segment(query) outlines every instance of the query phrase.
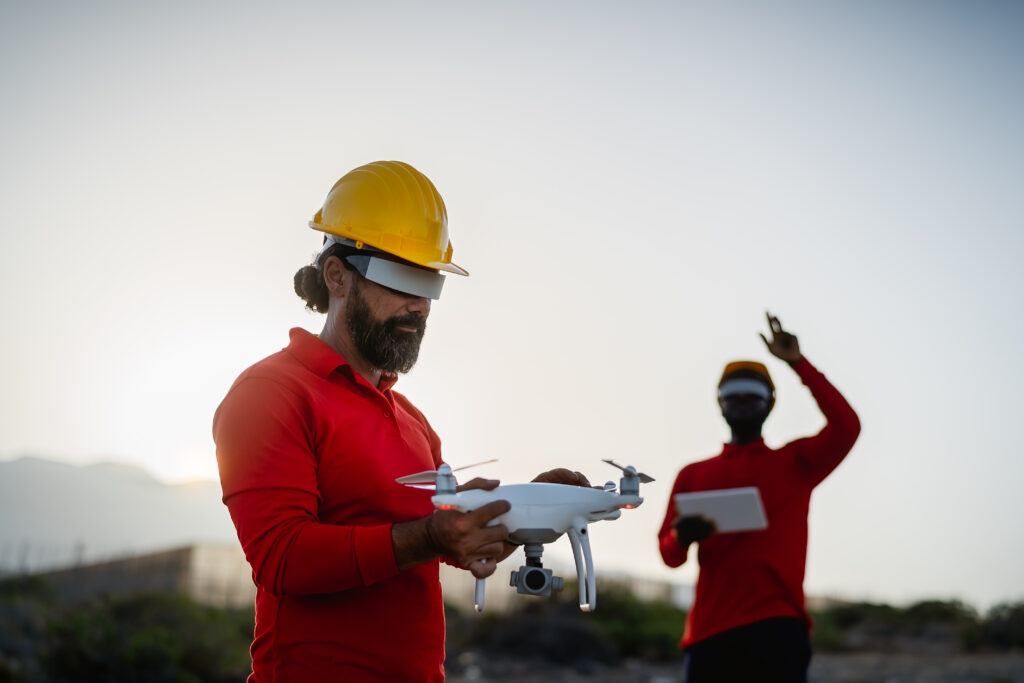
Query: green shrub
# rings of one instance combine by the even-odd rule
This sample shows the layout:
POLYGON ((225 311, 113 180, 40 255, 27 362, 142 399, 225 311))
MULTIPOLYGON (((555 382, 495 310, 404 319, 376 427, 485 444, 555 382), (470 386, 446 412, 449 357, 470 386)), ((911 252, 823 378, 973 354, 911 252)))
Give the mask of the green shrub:
POLYGON ((464 650, 474 650, 541 659, 561 665, 587 660, 612 665, 624 656, 656 660, 680 659, 684 655, 677 645, 685 628, 686 612, 665 602, 644 600, 634 596, 627 586, 610 580, 598 584, 598 609, 592 613, 584 613, 579 610, 577 582, 565 581, 564 590, 544 599, 525 597, 509 613, 462 616, 454 609, 448 610, 448 654, 453 656, 464 650))
MULTIPOLYGON (((612 640, 621 656, 657 660, 682 659, 683 653, 678 646, 685 627, 687 612, 667 602, 647 600, 642 600, 634 595, 626 585, 609 581, 598 586, 598 610, 586 616, 612 640)), ((573 596, 571 603, 578 612, 576 587, 567 585, 565 593, 573 596)))
POLYGON ((1015 649, 1020 650, 1024 649, 1024 601, 1014 603, 1001 603, 990 609, 986 616, 983 627, 983 642, 992 648, 1002 650, 1015 649))
POLYGON ((88 680, 100 682, 130 680, 151 683, 171 682, 194 683, 243 680, 251 668, 248 655, 253 616, 250 610, 229 611, 201 606, 187 597, 156 594, 142 594, 96 601, 74 608, 51 619, 47 640, 40 657, 42 668, 52 681, 88 680))
POLYGON ((927 600, 912 604, 903 611, 901 621, 912 624, 935 623, 946 623, 967 624, 978 621, 978 615, 975 609, 958 600, 943 601, 937 600, 927 600))

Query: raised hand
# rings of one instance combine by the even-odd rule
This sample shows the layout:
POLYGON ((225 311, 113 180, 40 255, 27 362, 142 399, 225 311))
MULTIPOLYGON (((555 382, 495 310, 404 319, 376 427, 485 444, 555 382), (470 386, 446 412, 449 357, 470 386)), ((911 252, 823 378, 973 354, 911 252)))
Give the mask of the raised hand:
POLYGON ((772 340, 768 340, 763 333, 760 335, 770 353, 778 358, 791 364, 795 363, 802 358, 797 337, 783 329, 778 318, 766 312, 766 318, 772 333, 772 340))

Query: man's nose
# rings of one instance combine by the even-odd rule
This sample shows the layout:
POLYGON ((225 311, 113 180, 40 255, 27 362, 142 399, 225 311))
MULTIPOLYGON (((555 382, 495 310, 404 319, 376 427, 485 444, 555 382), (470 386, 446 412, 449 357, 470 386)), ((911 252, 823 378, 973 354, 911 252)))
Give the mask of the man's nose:
POLYGON ((419 313, 425 317, 429 315, 431 304, 431 300, 427 298, 413 296, 408 298, 405 308, 407 312, 414 313, 419 313))

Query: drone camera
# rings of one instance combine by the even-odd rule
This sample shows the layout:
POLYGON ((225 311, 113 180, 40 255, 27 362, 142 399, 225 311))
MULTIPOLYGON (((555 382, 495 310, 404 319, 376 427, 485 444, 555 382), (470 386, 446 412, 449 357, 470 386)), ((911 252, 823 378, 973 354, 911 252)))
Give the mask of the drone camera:
POLYGON ((564 588, 564 578, 553 576, 552 570, 540 566, 523 566, 518 570, 511 573, 510 585, 516 587, 518 593, 539 596, 550 596, 552 591, 559 592, 564 588))

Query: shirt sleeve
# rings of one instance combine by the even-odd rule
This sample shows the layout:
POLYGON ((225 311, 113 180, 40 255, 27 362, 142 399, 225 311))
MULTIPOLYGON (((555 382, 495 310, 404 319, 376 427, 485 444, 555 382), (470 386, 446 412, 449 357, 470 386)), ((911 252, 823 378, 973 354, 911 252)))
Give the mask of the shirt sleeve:
POLYGON ((676 493, 687 492, 688 468, 684 468, 677 476, 670 495, 664 519, 659 532, 659 547, 664 563, 670 567, 679 567, 687 561, 688 549, 679 544, 672 523, 678 514, 675 508, 674 498, 676 493))
POLYGON ((826 478, 842 461, 852 448, 860 433, 861 427, 857 414, 838 390, 807 359, 801 359, 793 367, 803 383, 807 386, 826 420, 826 425, 818 434, 790 443, 798 460, 798 465, 811 479, 812 485, 816 485, 826 478))
POLYGON ((320 500, 316 474, 317 460, 313 447, 311 407, 291 390, 269 379, 249 376, 239 380, 217 410, 213 429, 224 502, 227 506, 246 557, 252 567, 255 584, 275 595, 300 595, 332 593, 375 583, 398 573, 391 538, 391 524, 364 527, 322 524, 317 516, 320 500))

